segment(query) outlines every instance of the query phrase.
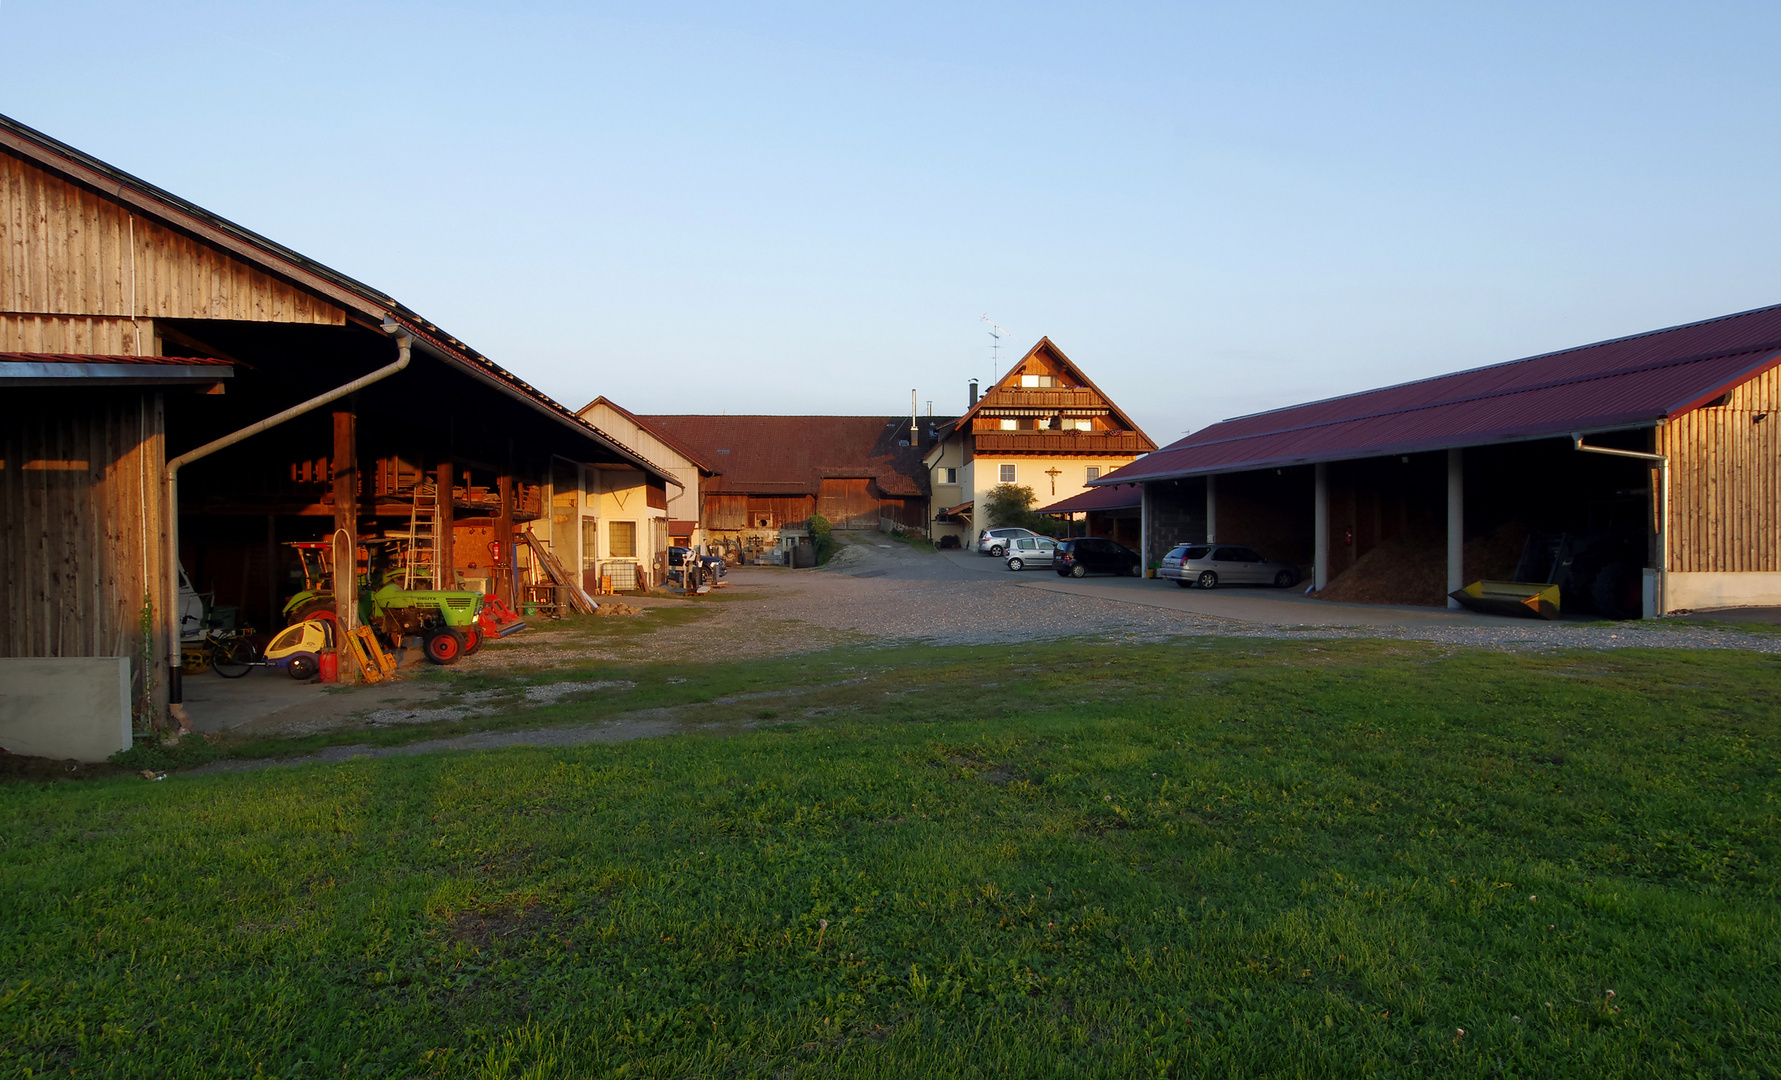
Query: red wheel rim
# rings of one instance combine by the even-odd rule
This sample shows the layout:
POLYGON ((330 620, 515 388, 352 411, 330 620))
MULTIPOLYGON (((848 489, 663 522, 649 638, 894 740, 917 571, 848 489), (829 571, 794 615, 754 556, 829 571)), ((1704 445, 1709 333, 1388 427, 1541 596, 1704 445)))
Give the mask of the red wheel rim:
POLYGON ((459 639, 451 633, 441 633, 428 638, 426 642, 426 649, 430 657, 442 661, 448 661, 454 659, 459 655, 461 648, 459 639))

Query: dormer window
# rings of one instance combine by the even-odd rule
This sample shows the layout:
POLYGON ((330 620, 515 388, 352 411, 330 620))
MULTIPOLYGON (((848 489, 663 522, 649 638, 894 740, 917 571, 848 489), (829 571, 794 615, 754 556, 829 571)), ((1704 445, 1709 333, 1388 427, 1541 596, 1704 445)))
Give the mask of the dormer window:
POLYGON ((1048 388, 1056 386, 1054 376, 1047 374, 1021 374, 1020 379, 1020 386, 1024 389, 1048 388))

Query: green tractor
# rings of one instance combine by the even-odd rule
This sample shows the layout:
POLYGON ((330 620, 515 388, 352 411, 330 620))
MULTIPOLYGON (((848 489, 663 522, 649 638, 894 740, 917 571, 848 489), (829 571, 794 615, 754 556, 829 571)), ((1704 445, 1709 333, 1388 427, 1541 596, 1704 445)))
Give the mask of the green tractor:
MULTIPOLYGON (((358 584, 358 621, 375 629, 393 646, 407 638, 418 637, 427 660, 445 666, 480 649, 484 640, 479 620, 484 598, 476 592, 449 590, 406 590, 396 583, 383 583, 383 567, 387 562, 383 541, 369 541, 371 568, 358 584)), ((307 619, 336 620, 332 542, 290 542, 302 562, 305 585, 287 603, 282 611, 290 625, 307 619)))

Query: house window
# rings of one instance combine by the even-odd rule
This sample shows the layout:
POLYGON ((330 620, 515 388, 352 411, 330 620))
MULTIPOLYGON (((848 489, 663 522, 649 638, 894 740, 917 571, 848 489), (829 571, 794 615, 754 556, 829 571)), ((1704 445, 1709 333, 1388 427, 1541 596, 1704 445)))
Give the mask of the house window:
POLYGON ((1000 430, 1005 431, 1014 431, 1019 429, 1019 422, 1014 419, 1002 419, 999 423, 1000 430))
POLYGON ((1073 422, 1076 430, 1083 431, 1089 431, 1093 430, 1092 421, 1087 419, 1079 419, 1073 422))
POLYGON ((936 468, 936 483, 943 485, 955 485, 958 483, 957 478, 957 468, 936 468))
POLYGON ((999 482, 1005 484, 1011 484, 1016 482, 1016 465, 1012 464, 1001 464, 999 467, 999 482))
POLYGON ((637 554, 637 524, 633 521, 612 521, 608 525, 609 556, 613 558, 635 558, 637 554))
POLYGON ((1085 468, 1085 482, 1091 482, 1097 480, 1100 475, 1100 468, 1091 466, 1085 468))
POLYGON ((1055 385, 1054 376, 1042 374, 1022 374, 1020 383, 1022 388, 1048 388, 1055 385))

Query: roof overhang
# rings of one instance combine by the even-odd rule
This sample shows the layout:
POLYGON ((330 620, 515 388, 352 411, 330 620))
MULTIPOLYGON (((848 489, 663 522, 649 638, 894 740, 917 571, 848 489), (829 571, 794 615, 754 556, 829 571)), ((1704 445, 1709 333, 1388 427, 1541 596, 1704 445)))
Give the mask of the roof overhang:
POLYGON ((123 386, 194 386, 211 385, 234 376, 232 368, 227 362, 215 361, 172 363, 156 358, 116 357, 32 357, 27 354, 7 354, 0 357, 0 384, 15 387, 33 386, 99 388, 123 386))

